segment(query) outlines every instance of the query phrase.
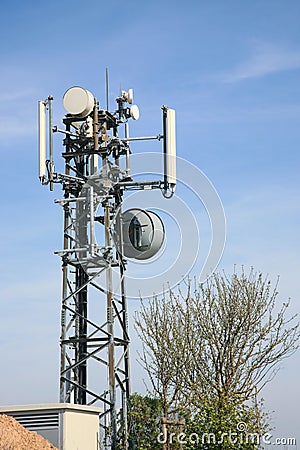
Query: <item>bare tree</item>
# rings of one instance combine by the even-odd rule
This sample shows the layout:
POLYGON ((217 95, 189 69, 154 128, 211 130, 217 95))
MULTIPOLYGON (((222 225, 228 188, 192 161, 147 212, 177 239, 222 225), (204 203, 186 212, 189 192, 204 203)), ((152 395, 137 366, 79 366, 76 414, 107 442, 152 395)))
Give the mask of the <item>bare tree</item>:
POLYGON ((177 301, 170 290, 167 297, 163 296, 162 298, 154 297, 149 304, 142 303, 141 310, 136 315, 136 320, 135 325, 143 344, 143 353, 140 357, 143 365, 149 377, 154 395, 160 399, 164 415, 166 417, 179 411, 184 401, 184 396, 185 388, 183 375, 186 367, 190 365, 190 361, 191 355, 187 352, 188 342, 188 332, 185 317, 177 307, 177 301))
POLYGON ((282 360, 292 354, 299 345, 299 324, 294 316, 287 318, 289 301, 277 305, 277 282, 273 288, 268 278, 251 270, 248 276, 242 269, 241 274, 234 273, 230 278, 224 274, 214 274, 204 285, 188 282, 185 289, 176 291, 169 289, 162 299, 155 297, 147 303, 143 303, 141 309, 136 318, 136 327, 143 344, 144 352, 141 359, 150 379, 153 391, 162 401, 165 412, 165 416, 187 405, 193 405, 197 408, 203 402, 203 398, 222 400, 238 399, 242 402, 256 398, 257 394, 276 373, 282 360))

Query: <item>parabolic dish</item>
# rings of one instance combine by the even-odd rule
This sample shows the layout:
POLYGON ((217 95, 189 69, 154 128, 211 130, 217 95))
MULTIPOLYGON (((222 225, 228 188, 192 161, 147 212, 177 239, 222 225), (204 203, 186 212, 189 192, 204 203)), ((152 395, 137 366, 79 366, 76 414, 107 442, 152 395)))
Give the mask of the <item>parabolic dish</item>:
POLYGON ((137 105, 132 105, 130 108, 130 115, 133 120, 138 120, 140 115, 139 109, 137 105))
POLYGON ((165 232, 163 223, 158 215, 152 211, 148 211, 137 208, 126 210, 122 215, 123 229, 123 244, 124 256, 140 260, 144 260, 149 259, 155 255, 161 248, 165 237, 165 232))
POLYGON ((74 86, 66 91, 63 98, 63 105, 66 110, 69 114, 84 118, 89 115, 92 111, 94 106, 94 97, 92 93, 87 90, 83 88, 78 86, 74 86))

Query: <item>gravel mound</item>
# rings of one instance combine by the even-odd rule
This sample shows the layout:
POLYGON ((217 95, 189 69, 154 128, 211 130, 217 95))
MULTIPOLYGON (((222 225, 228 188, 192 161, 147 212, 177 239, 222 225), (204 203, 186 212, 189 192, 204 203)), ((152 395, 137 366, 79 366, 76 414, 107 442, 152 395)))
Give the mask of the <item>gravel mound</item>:
POLYGON ((35 432, 29 431, 25 428, 13 418, 7 415, 1 414, 0 417, 0 450, 59 450, 51 444, 51 443, 35 432))

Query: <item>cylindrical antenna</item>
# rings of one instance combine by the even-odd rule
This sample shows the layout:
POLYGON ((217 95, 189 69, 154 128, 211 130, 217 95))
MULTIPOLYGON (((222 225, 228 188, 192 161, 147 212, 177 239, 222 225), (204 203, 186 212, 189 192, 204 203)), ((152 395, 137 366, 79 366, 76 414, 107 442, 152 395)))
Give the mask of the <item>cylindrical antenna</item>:
POLYGON ((109 108, 109 77, 108 68, 106 68, 106 108, 107 112, 109 108))
POLYGON ((46 107, 44 102, 39 100, 38 104, 39 118, 39 177, 42 184, 46 184, 46 107))

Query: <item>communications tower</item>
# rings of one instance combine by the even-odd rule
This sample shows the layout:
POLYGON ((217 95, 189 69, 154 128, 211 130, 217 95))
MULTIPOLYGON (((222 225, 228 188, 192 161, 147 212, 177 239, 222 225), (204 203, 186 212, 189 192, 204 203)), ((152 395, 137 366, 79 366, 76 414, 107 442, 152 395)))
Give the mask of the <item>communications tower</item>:
POLYGON ((63 104, 67 114, 63 117, 64 130, 52 124, 52 96, 39 103, 39 177, 42 184, 54 189, 54 184, 61 184, 64 198, 55 201, 63 208, 63 249, 56 252, 62 259, 62 285, 60 355, 60 401, 84 405, 96 404, 104 408, 100 418, 100 448, 109 449, 128 448, 127 406, 130 390, 129 342, 125 276, 127 260, 133 259, 144 260, 153 257, 161 247, 164 239, 164 227, 159 217, 153 212, 140 209, 122 210, 123 197, 129 190, 160 189, 167 199, 174 194, 176 183, 176 154, 175 111, 163 106, 163 135, 136 137, 129 137, 129 121, 139 119, 139 109, 133 103, 133 90, 123 91, 116 100, 116 108, 112 113, 108 109, 108 85, 107 81, 106 104, 104 110, 92 93, 78 86, 71 87, 64 95, 63 104), (163 142, 162 180, 135 181, 130 172, 131 141, 157 139, 163 142), (61 133, 63 138, 63 150, 61 154, 64 162, 64 173, 56 172, 54 162, 53 133, 61 133))

